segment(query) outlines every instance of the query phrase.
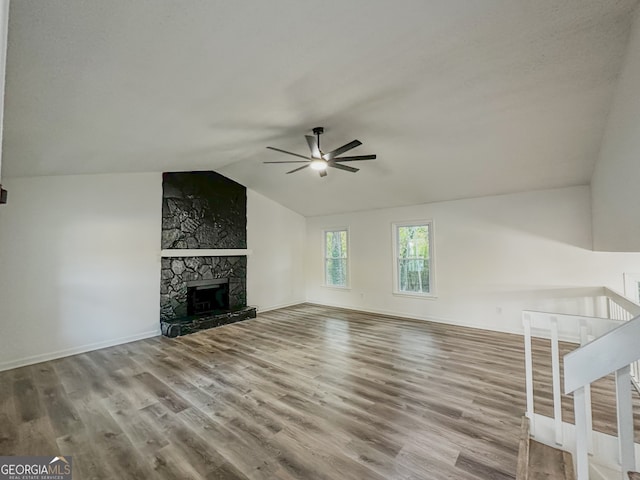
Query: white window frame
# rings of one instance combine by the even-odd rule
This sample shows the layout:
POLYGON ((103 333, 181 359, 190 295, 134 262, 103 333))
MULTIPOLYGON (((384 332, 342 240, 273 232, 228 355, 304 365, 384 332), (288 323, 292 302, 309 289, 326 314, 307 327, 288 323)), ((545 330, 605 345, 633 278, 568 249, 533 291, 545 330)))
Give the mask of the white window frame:
POLYGON ((351 269, 350 262, 351 255, 350 248, 350 234, 349 227, 334 227, 332 228, 327 228, 323 229, 322 250, 323 281, 323 286, 327 288, 331 288, 343 290, 349 290, 350 288, 351 269), (341 232, 346 231, 347 242, 346 281, 344 286, 338 285, 328 284, 327 279, 327 272, 326 263, 327 259, 326 255, 327 249, 327 233, 332 232, 341 232))
POLYGON ((392 232, 393 270, 393 294, 405 297, 413 297, 425 299, 433 299, 437 298, 435 285, 435 253, 434 230, 434 221, 431 219, 425 219, 421 220, 417 220, 397 222, 392 223, 391 234, 392 232), (400 227, 415 226, 422 226, 424 225, 428 226, 429 236, 428 235, 429 249, 429 292, 425 293, 415 292, 400 291, 398 265, 398 255, 399 251, 398 247, 399 237, 398 233, 400 227))

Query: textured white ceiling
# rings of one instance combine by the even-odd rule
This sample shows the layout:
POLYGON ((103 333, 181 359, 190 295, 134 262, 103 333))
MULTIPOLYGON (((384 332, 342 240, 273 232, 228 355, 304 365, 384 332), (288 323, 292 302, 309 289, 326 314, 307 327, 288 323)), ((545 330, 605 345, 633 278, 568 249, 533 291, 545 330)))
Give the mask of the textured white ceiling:
POLYGON ((10 176, 214 169, 305 215, 312 215, 589 183, 637 0, 399 0, 251 1, 192 0, 20 0, 11 2, 5 114, 3 175, 10 176), (291 165, 265 165, 260 162, 289 158, 264 148, 269 145, 306 154, 305 133, 318 124, 327 127, 322 141, 326 151, 356 138, 365 143, 352 154, 377 153, 378 161, 360 163, 357 175, 331 169, 324 180, 308 169, 285 176, 291 165))

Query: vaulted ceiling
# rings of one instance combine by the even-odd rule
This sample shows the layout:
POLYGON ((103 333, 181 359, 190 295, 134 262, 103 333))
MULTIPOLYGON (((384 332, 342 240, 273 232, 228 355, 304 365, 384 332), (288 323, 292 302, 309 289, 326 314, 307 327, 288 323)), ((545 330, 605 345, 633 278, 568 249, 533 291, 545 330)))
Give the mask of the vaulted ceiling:
POLYGON ((198 170, 216 170, 304 215, 332 213, 589 183, 598 152, 617 77, 621 67, 637 0, 429 0, 226 1, 218 0, 20 0, 11 2, 5 109, 3 175, 12 176, 198 170), (289 165, 265 165, 261 162, 288 159, 264 147, 269 145, 305 154, 309 152, 303 136, 316 126, 325 126, 324 147, 329 150, 356 138, 365 143, 352 154, 376 153, 379 160, 359 163, 359 174, 333 170, 323 179, 309 169, 288 176, 289 165))

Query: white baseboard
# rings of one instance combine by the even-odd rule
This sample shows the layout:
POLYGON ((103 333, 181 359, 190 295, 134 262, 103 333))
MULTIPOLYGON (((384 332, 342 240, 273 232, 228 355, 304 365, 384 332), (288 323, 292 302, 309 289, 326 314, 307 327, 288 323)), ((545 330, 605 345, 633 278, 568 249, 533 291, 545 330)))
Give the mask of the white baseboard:
MULTIPOLYGON (((157 330, 149 331, 134 335, 104 341, 41 354, 4 362, 0 362, 0 371, 3 371, 30 365, 87 352, 113 346, 161 335, 159 324, 157 330)), ((303 299, 288 303, 259 308, 257 312, 265 312, 281 308, 302 304, 306 301, 303 299)))
POLYGON ((503 333, 512 334, 523 336, 523 331, 514 329, 510 330, 511 329, 492 328, 485 326, 457 321, 454 319, 429 315, 425 316, 390 311, 379 309, 375 309, 363 307, 354 307, 322 302, 316 302, 308 299, 306 303, 315 305, 332 307, 361 312, 377 314, 422 321, 446 324, 462 327, 470 328, 503 333))
POLYGON ((118 338, 70 348, 53 352, 46 353, 0 363, 0 371, 3 371, 30 365, 65 357, 113 346, 144 339, 161 335, 159 327, 157 330, 149 331, 125 337, 118 338))
POLYGON ((257 307, 258 314, 259 313, 261 313, 273 310, 289 307, 306 303, 306 300, 302 299, 300 300, 299 300, 287 303, 274 305, 265 307, 257 307))

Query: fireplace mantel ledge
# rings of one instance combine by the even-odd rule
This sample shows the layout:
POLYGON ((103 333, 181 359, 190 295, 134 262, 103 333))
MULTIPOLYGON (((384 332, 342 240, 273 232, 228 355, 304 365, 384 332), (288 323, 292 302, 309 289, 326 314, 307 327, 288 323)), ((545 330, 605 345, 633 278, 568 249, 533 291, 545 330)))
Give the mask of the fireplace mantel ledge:
POLYGON ((161 252, 161 257, 210 257, 233 256, 244 256, 251 255, 252 250, 248 249, 163 249, 161 252))

